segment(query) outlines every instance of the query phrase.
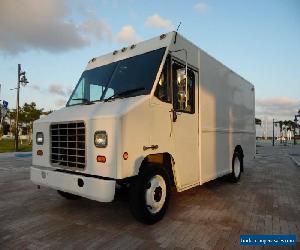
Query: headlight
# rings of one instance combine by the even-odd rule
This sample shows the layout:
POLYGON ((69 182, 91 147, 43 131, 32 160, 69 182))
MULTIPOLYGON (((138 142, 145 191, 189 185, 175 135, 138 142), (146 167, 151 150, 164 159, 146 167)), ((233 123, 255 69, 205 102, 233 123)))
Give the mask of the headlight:
POLYGON ((96 131, 94 135, 94 142, 95 146, 100 148, 104 148, 106 147, 108 142, 107 135, 106 131, 96 131))
POLYGON ((37 132, 36 135, 36 142, 38 145, 42 145, 44 141, 44 136, 42 132, 37 132))

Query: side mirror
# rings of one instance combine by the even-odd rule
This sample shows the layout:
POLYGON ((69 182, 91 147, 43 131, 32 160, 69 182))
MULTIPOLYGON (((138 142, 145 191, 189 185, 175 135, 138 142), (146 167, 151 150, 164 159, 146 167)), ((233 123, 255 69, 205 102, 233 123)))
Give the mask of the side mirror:
POLYGON ((187 80, 186 69, 184 68, 182 68, 177 70, 177 79, 176 81, 178 89, 177 100, 179 104, 179 109, 181 110, 185 110, 187 107, 187 83, 186 85, 187 80))

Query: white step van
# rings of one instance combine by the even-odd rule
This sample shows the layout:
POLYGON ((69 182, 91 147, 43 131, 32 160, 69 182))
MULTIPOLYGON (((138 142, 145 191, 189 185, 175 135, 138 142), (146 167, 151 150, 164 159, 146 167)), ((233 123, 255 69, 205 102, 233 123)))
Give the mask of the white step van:
POLYGON ((152 224, 163 218, 168 206, 172 186, 180 192, 225 175, 229 176, 235 182, 239 180, 245 161, 255 157, 255 125, 254 86, 176 32, 171 32, 154 38, 90 60, 65 107, 34 122, 34 130, 33 157, 31 171, 31 179, 35 184, 53 188, 66 198, 72 199, 83 197, 102 202, 110 202, 114 200, 116 187, 129 187, 129 198, 131 211, 135 218, 146 224, 152 224))

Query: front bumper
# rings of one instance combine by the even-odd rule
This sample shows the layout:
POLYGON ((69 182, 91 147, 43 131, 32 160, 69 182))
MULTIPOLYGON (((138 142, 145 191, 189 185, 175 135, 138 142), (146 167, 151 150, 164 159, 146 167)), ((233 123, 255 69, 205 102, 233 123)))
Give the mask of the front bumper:
POLYGON ((115 180, 106 180, 100 179, 93 177, 88 177, 70 173, 65 173, 51 170, 47 168, 35 166, 31 166, 30 177, 32 182, 38 185, 50 187, 54 189, 63 191, 78 195, 84 197, 102 202, 110 202, 114 199, 115 191, 115 180), (83 186, 78 184, 78 179, 81 179, 80 183, 81 185, 83 180, 83 186))

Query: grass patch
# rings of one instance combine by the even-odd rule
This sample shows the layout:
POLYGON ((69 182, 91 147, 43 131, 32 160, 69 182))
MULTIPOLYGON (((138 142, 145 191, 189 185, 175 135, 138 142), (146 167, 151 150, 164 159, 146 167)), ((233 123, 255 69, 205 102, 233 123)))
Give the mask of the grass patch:
MULTIPOLYGON (((0 153, 9 152, 14 152, 15 150, 15 141, 12 139, 1 139, 0 142, 0 153)), ((32 145, 29 145, 27 140, 22 140, 22 144, 21 145, 21 140, 19 140, 19 152, 27 152, 32 151, 32 145)))

